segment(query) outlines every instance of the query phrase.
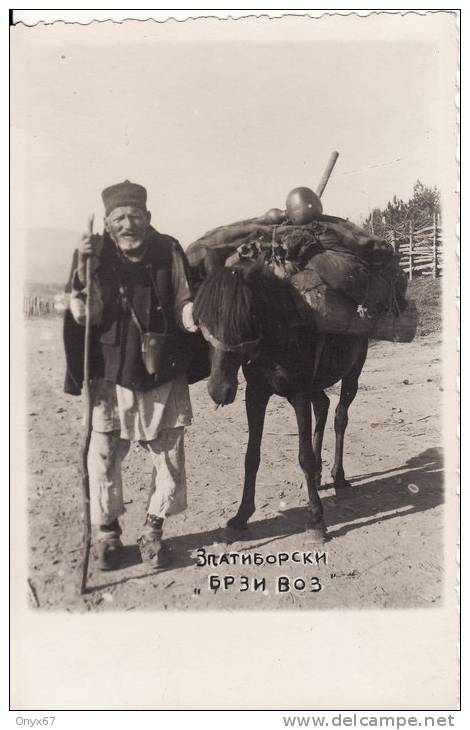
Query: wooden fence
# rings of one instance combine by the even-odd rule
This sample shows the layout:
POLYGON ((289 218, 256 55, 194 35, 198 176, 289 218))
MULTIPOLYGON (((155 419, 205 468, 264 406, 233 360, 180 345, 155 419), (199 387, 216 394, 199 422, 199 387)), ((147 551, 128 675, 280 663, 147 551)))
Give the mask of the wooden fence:
POLYGON ((407 274, 410 280, 417 276, 430 276, 436 278, 442 275, 443 258, 442 241, 442 231, 435 215, 431 225, 415 229, 412 221, 408 223, 407 230, 399 230, 389 229, 386 234, 386 238, 393 246, 395 250, 400 256, 400 266, 407 274))
POLYGON ((23 300, 23 311, 25 316, 28 317, 42 316, 56 313, 53 301, 44 299, 40 296, 25 296, 23 300))

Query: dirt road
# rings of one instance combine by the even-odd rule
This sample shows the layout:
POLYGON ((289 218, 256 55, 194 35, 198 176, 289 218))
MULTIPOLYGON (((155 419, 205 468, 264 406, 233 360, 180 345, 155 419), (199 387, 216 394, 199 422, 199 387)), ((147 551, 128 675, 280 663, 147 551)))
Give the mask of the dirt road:
POLYGON ((92 558, 89 578, 90 592, 82 598, 78 595, 81 547, 81 491, 78 467, 83 400, 62 394, 64 367, 59 317, 28 320, 29 362, 28 442, 29 468, 30 584, 40 609, 84 610, 193 609, 247 609, 429 606, 440 602, 442 570, 442 457, 440 445, 441 369, 439 337, 433 334, 408 344, 372 343, 357 397, 351 408, 345 448, 345 470, 353 485, 353 497, 338 501, 328 483, 334 445, 333 415, 338 389, 333 387, 323 455, 324 487, 321 492, 330 539, 320 553, 327 552, 326 564, 304 533, 306 491, 297 462, 297 443, 294 413, 286 401, 273 397, 268 408, 257 489, 257 509, 246 535, 233 535, 224 529, 225 521, 234 514, 241 495, 244 447, 247 439, 243 384, 233 405, 215 412, 203 382, 191 387, 195 420, 187 435, 187 464, 190 506, 186 513, 167 520, 166 532, 173 558, 172 568, 154 573, 141 563, 136 542, 143 521, 151 466, 140 448, 133 448, 124 466, 126 513, 122 519, 126 563, 120 571, 101 573, 92 558), (201 565, 203 552, 214 555, 211 565, 201 565), (222 585, 217 592, 209 588, 210 575, 222 585))

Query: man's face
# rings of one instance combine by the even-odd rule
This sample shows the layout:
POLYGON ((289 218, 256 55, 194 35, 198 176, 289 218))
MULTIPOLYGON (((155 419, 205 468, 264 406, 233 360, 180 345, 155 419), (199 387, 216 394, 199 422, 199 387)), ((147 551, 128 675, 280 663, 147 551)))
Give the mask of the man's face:
POLYGON ((113 209, 109 215, 105 219, 105 227, 107 231, 116 244, 124 253, 131 252, 139 247, 142 243, 144 239, 150 223, 150 212, 131 206, 126 206, 113 209))

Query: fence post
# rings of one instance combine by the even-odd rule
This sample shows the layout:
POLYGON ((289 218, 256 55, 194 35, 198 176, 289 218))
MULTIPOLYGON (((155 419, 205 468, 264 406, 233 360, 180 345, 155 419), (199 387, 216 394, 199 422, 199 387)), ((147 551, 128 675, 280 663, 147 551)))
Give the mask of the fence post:
POLYGON ((435 280, 437 277, 437 218, 435 210, 433 213, 433 247, 432 270, 432 276, 435 280))
POLYGON ((43 299, 43 297, 39 295, 31 295, 27 296, 23 296, 23 311, 26 317, 40 317, 54 313, 54 309, 53 302, 48 299, 43 299))
POLYGON ((412 280, 413 276, 413 221, 410 220, 409 227, 409 280, 412 280))

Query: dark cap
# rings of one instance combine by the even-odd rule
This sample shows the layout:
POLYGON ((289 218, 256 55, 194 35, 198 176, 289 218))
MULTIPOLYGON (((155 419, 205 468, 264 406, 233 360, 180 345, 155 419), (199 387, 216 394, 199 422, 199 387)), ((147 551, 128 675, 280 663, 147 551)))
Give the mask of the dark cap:
POLYGON ((104 204, 106 217, 117 207, 131 206, 146 210, 147 192, 144 187, 126 180, 126 181, 111 186, 103 190, 102 195, 102 199, 104 204))

